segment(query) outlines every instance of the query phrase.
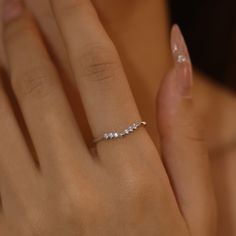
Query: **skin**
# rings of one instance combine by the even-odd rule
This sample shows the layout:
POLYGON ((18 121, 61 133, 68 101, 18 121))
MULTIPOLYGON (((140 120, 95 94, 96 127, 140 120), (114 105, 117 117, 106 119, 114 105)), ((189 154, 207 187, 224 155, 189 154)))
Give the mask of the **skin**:
MULTIPOLYGON (((111 6, 106 2, 94 2, 104 25, 119 51, 133 92, 140 111, 145 120, 149 121, 149 133, 157 146, 159 146, 159 140, 156 132, 154 132, 156 123, 155 118, 155 99, 157 88, 159 87, 161 79, 165 73, 171 62, 170 52, 168 44, 168 24, 165 4, 161 1, 150 1, 144 11, 142 4, 131 3, 129 7, 117 2, 114 8, 115 10, 111 12, 111 6), (134 31, 132 25, 144 20, 138 15, 140 14, 144 17, 146 13, 154 19, 146 22, 140 22, 140 27, 143 27, 142 32, 146 32, 144 39, 136 36, 138 32, 134 31), (148 42, 147 51, 136 50, 143 47, 143 40, 148 42), (137 16, 130 17, 130 9, 136 9, 137 16), (160 12, 154 12, 150 15, 150 8, 153 9, 154 4, 160 12), (122 21, 113 20, 120 17, 122 11, 122 21), (124 9, 127 13, 127 18, 123 17, 124 9), (146 107, 146 101, 151 105, 146 107), (146 27, 153 23, 153 27, 146 27), (139 96, 144 93, 147 96, 139 96), (161 59, 158 55, 163 55, 161 59), (145 78, 145 83, 143 83, 143 78, 145 78), (148 99, 144 101, 143 97, 148 99), (148 60, 144 60, 145 56, 148 60), (157 29, 154 32, 153 28, 157 29), (155 73, 155 78, 152 77, 155 73)), ((48 41, 53 41, 54 53, 61 56, 54 57, 58 61, 58 57, 60 64, 59 69, 66 75, 61 78, 67 81, 72 80, 68 66, 68 61, 63 61, 65 51, 61 51, 60 40, 52 33, 51 29, 55 30, 53 22, 49 28, 47 23, 55 20, 48 11, 49 7, 48 2, 44 1, 40 2, 39 6, 33 1, 28 1, 31 8, 39 20, 42 28, 47 36, 48 41), (49 18, 42 18, 41 15, 49 15, 49 18)), ((209 104, 201 103, 208 92, 215 97, 221 97, 227 104, 234 99, 220 90, 199 80, 196 84, 195 89, 207 92, 199 97, 200 102, 197 104, 199 113, 207 114, 205 111, 209 104)), ((71 102, 78 106, 77 92, 72 93, 74 85, 66 84, 71 98, 71 102)), ((88 127, 86 119, 81 119, 81 109, 73 109, 79 120, 81 127, 88 127)), ((86 128, 81 133, 88 144, 92 137, 86 128)), ((213 140, 209 134, 210 145, 213 150, 218 141, 224 139, 221 134, 219 140, 213 140)), ((213 123, 212 128, 213 134, 217 133, 213 123)), ((224 137, 228 138, 227 127, 224 137)), ((219 165, 215 161, 216 167, 219 165)))
MULTIPOLYGON (((193 113, 192 78, 191 63, 186 46, 178 26, 173 27, 171 38, 171 46, 173 53, 174 65, 163 81, 157 100, 157 123, 160 128, 165 168, 160 158, 160 154, 145 129, 141 129, 128 138, 96 143, 96 155, 92 155, 84 140, 62 86, 59 71, 51 59, 45 46, 35 23, 27 10, 18 2, 5 5, 3 12, 3 27, 4 47, 6 54, 11 85, 23 115, 26 126, 33 143, 37 156, 37 166, 28 148, 13 112, 7 95, 2 88, 1 94, 2 108, 1 131, 5 137, 0 146, 2 152, 0 178, 2 210, 1 215, 1 229, 3 235, 105 235, 179 235, 183 236, 198 235, 214 235, 216 228, 216 209, 214 192, 210 176, 208 157, 201 133, 193 113), (179 55, 183 55, 186 61, 178 62, 179 55)), ((100 22, 93 5, 88 1, 52 0, 51 4, 67 50, 67 55, 82 101, 93 136, 96 137, 110 127, 122 128, 130 120, 141 120, 140 114, 137 108, 119 57, 115 48, 100 22)))
MULTIPOLYGON (((155 98, 160 86, 160 82, 172 64, 171 55, 169 48, 169 21, 168 8, 165 0, 135 1, 128 1, 112 0, 93 0, 94 5, 106 30, 117 48, 120 56, 139 110, 142 116, 149 124, 147 128, 149 134, 156 145, 160 150, 160 142, 158 133, 156 132, 155 111, 155 98)), ((234 222, 236 221, 236 205, 232 199, 235 199, 236 193, 235 182, 236 174, 235 165, 236 167, 235 135, 236 125, 235 121, 236 113, 235 105, 236 100, 235 95, 224 89, 208 81, 205 75, 195 71, 194 76, 195 85, 194 88, 194 95, 197 113, 204 121, 205 139, 207 143, 211 159, 212 174, 214 179, 219 209, 220 222, 219 229, 219 235, 234 235, 236 231, 234 222), (221 114, 219 117, 214 114, 221 114)), ((66 85, 71 102, 86 141, 89 144, 92 138, 88 128, 87 120, 83 114, 82 106, 78 105, 79 100, 74 89, 74 85, 68 86, 71 77, 68 71, 68 63, 65 59, 65 53, 62 49, 62 44, 50 7, 49 0, 25 0, 28 6, 36 17, 45 35, 61 64, 60 68, 64 68, 65 74, 66 85)))

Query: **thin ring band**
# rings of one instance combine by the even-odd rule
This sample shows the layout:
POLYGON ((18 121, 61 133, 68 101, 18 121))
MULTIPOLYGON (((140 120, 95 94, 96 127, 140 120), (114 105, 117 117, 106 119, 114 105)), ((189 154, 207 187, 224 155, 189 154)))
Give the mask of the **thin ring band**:
POLYGON ((122 132, 116 131, 105 133, 102 135, 94 139, 94 143, 97 143, 104 140, 110 140, 115 139, 122 138, 132 133, 139 128, 147 125, 147 122, 143 121, 139 122, 136 122, 132 124, 126 129, 125 128, 122 132))

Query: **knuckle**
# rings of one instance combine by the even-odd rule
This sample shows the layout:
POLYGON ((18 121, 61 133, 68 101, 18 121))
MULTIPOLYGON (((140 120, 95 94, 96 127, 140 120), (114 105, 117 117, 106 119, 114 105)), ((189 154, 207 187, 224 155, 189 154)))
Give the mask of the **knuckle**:
POLYGON ((195 143, 204 144, 205 142, 205 138, 204 131, 201 120, 198 116, 193 116, 195 117, 192 117, 188 120, 183 122, 183 124, 181 123, 178 128, 182 130, 182 134, 183 134, 185 139, 188 141, 194 142, 195 143))
POLYGON ((58 207, 60 214, 61 215, 66 219, 71 221, 76 220, 78 223, 80 218, 86 211, 92 210, 90 209, 94 206, 98 205, 96 201, 97 197, 97 192, 95 195, 94 190, 93 190, 86 184, 87 185, 83 185, 83 191, 80 190, 76 184, 72 187, 65 187, 58 195, 58 207))
POLYGON ((154 177, 145 171, 139 170, 135 170, 137 171, 132 171, 132 173, 127 176, 126 177, 123 183, 123 191, 121 192, 124 192, 126 196, 126 199, 130 199, 133 202, 139 202, 137 203, 143 202, 147 202, 152 199, 150 197, 154 195, 156 196, 160 194, 159 193, 154 191, 159 190, 160 184, 158 188, 157 183, 158 181, 156 176, 155 180, 154 177))
POLYGON ((17 95, 22 98, 30 96, 32 97, 32 96, 36 98, 45 98, 52 92, 55 87, 53 85, 53 81, 50 75, 50 70, 47 65, 32 65, 34 66, 30 66, 29 65, 30 69, 19 71, 16 75, 12 74, 12 81, 11 79, 12 86, 17 95))
POLYGON ((125 183, 121 192, 121 196, 124 204, 129 208, 138 210, 141 210, 142 214, 149 214, 148 209, 155 209, 158 211, 161 207, 165 207, 169 205, 172 201, 171 195, 168 187, 167 183, 161 180, 160 176, 155 175, 151 175, 147 172, 141 173, 141 172, 133 176, 129 181, 125 183))
POLYGON ((185 128, 186 129, 186 133, 185 138, 190 141, 196 143, 203 145, 204 145, 206 141, 205 138, 204 132, 203 129, 200 128, 200 126, 192 124, 185 128))
POLYGON ((76 57, 79 69, 79 75, 83 83, 84 82, 104 82, 112 80, 116 78, 117 77, 117 73, 120 71, 121 67, 120 63, 113 49, 109 48, 106 46, 97 45, 93 45, 88 48, 85 52, 80 55, 76 57))
POLYGON ((80 192, 75 190, 67 190, 61 191, 61 192, 58 196, 58 200, 59 212, 64 216, 68 217, 75 216, 75 212, 77 212, 80 207, 80 192))
POLYGON ((186 135, 186 138, 191 141, 196 143, 203 144, 205 143, 205 141, 204 137, 201 136, 196 134, 192 134, 194 135, 186 135))
POLYGON ((87 190, 87 184, 83 190, 84 191, 79 191, 77 185, 74 190, 65 189, 61 195, 58 199, 57 206, 58 212, 63 222, 68 222, 76 228, 77 233, 83 235, 87 230, 87 226, 88 222, 91 222, 91 216, 96 217, 100 216, 103 209, 102 206, 103 200, 99 196, 99 192, 94 190, 90 191, 87 190))

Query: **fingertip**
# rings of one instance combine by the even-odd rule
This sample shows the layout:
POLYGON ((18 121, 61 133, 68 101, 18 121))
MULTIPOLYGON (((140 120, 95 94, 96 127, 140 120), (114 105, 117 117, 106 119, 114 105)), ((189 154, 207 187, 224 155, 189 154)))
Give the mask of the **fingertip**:
POLYGON ((192 91, 193 85, 192 65, 186 44, 183 36, 178 25, 174 24, 171 30, 170 41, 172 56, 173 54, 174 63, 172 69, 171 67, 163 80, 157 97, 157 115, 159 126, 161 126, 159 129, 165 133, 169 130, 174 128, 177 125, 178 121, 182 120, 181 123, 185 123, 185 120, 188 119, 185 115, 190 115, 189 112, 193 109, 192 105, 193 95, 192 91))
POLYGON ((183 35, 178 25, 174 24, 172 28, 171 33, 171 49, 174 61, 174 66, 176 73, 176 78, 178 86, 177 87, 177 92, 179 92, 181 96, 187 98, 191 98, 192 96, 193 79, 192 70, 192 65, 187 46, 183 35))
MULTIPOLYGON (((184 54, 185 58, 185 59, 182 63, 185 62, 189 62, 191 65, 191 59, 189 53, 189 52, 186 41, 180 28, 177 24, 174 24, 172 27, 171 31, 170 42, 171 50, 174 57, 174 60, 179 59, 175 57, 180 53, 184 54)), ((177 60, 180 64, 181 63, 182 62, 177 60)))

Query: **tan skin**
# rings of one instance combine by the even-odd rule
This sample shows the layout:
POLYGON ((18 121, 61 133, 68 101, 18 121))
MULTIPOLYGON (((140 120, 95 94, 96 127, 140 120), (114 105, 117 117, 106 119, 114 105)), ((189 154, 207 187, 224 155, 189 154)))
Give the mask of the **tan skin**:
MULTIPOLYGON (((140 111, 143 116, 149 123, 148 130, 153 139, 158 146, 159 139, 155 130, 155 97, 160 84, 161 79, 168 69, 171 62, 171 57, 169 49, 169 22, 168 9, 164 0, 132 1, 128 1, 112 0, 93 0, 94 4, 105 27, 119 51, 133 92, 140 111)), ((233 166, 236 166, 234 142, 236 136, 235 113, 235 95, 207 81, 204 75, 195 72, 195 99, 198 111, 203 117, 205 121, 206 138, 212 158, 212 167, 219 204, 221 217, 220 234, 234 234, 235 230, 236 211, 231 211, 236 207, 232 200, 236 193, 234 181, 236 177, 236 172, 233 166), (223 114, 220 116, 214 114, 216 114, 223 114)), ((60 44, 54 23, 49 23, 53 20, 48 0, 43 0, 39 1, 27 0, 29 6, 36 16, 49 41, 60 55, 59 57, 65 66, 64 54, 58 48, 60 44)), ((82 122, 81 115, 79 121, 86 124, 86 119, 82 122)), ((91 136, 85 139, 90 142, 91 136)), ((82 133, 89 134, 86 130, 82 133)), ((72 98, 72 102, 77 100, 72 98)))
MULTIPOLYGON (((144 119, 149 122, 148 131, 158 147, 159 143, 155 129, 156 124, 155 111, 155 97, 160 84, 161 79, 168 69, 171 62, 171 56, 169 48, 168 25, 168 18, 165 3, 160 1, 151 1, 143 3, 140 1, 132 2, 128 5, 120 1, 114 1, 113 4, 106 0, 94 2, 96 7, 101 17, 102 21, 119 51, 133 92, 140 111, 144 119), (138 28, 132 27, 139 24, 138 28), (153 28, 149 26, 153 24, 153 28), (145 105, 150 103, 150 106, 145 105), (112 10, 114 6, 114 13, 112 10), (141 36, 138 34, 142 32, 141 36)), ((195 90, 196 94, 198 109, 209 121, 213 125, 209 127, 208 136, 209 144, 212 150, 220 143, 228 143, 234 135, 229 126, 224 125, 230 123, 228 119, 211 122, 212 116, 206 112, 212 104, 211 101, 220 100, 222 104, 233 104, 234 98, 220 89, 216 88, 212 85, 201 81, 201 76, 196 76, 200 79, 196 81, 195 90), (219 125, 225 127, 223 134, 214 127, 219 127, 219 125), (211 97, 211 99, 206 98, 211 97)), ((52 34, 55 25, 49 26, 48 23, 54 18, 42 18, 41 14, 45 16, 49 14, 47 10, 49 6, 47 1, 28 1, 31 8, 41 23, 42 28, 47 34, 47 38, 53 43, 53 47, 61 49, 55 51, 61 55, 59 58, 64 58, 61 48, 56 46, 60 43, 56 34, 52 34)), ((222 232, 226 233, 226 228, 229 230, 226 235, 233 235, 232 225, 228 226, 232 220, 232 215, 228 215, 227 208, 222 207, 220 218, 225 220, 222 225, 222 232)), ((231 156, 220 158, 213 160, 213 166, 219 176, 218 171, 225 173, 223 168, 218 169, 218 165, 222 168, 222 161, 226 169, 227 173, 229 173, 227 166, 231 156)), ((227 200, 229 190, 223 190, 224 196, 218 195, 221 203, 224 207, 227 200)), ((91 137, 86 129, 83 129, 83 134, 89 144, 91 137)), ((222 182, 216 181, 218 189, 224 189, 225 183, 219 175, 222 182)), ((81 121, 81 113, 79 108, 78 113, 80 117, 79 121, 82 122, 81 127, 84 127, 83 122, 87 123, 85 120, 81 121)), ((229 111, 221 110, 216 112, 228 113, 232 116, 230 108, 229 111)), ((226 180, 230 189, 231 178, 235 179, 231 176, 226 180)), ((67 68, 68 63, 63 61, 61 68, 67 68)), ((74 97, 71 97, 72 103, 77 104, 77 99, 73 102, 74 97)), ((181 236, 186 234, 178 229, 181 236)), ((151 235, 157 235, 157 231, 153 231, 151 235)), ((171 232, 165 231, 166 235, 171 235, 171 232)), ((65 80, 71 77, 64 76, 65 80)), ((172 231, 176 233, 176 228, 172 231)), ((218 106, 220 110, 222 106, 218 106)), ((232 164, 228 165, 232 168, 232 164)), ((209 233, 203 235, 211 235, 209 233)))

